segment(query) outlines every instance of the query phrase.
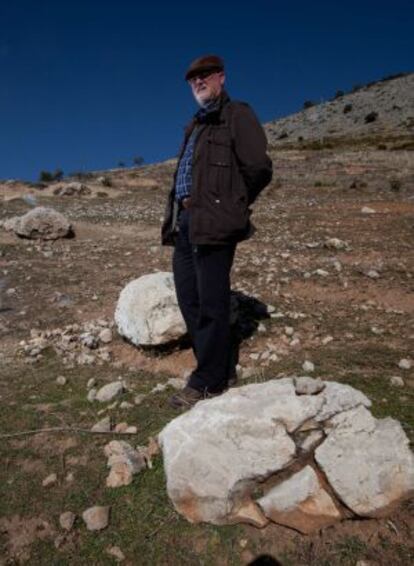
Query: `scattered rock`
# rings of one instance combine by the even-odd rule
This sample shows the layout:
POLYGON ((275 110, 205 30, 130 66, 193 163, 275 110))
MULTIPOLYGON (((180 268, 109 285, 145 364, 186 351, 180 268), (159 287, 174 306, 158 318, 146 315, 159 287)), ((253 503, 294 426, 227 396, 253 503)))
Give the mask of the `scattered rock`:
POLYGON ((106 481, 106 485, 113 488, 128 485, 132 482, 134 474, 138 473, 146 467, 145 458, 127 442, 114 440, 107 444, 104 449, 105 454, 108 458, 107 464, 110 469, 110 473, 106 481))
POLYGON ((369 278, 373 279, 377 279, 381 276, 380 275, 377 270, 371 269, 366 274, 369 278))
POLYGON ((167 385, 177 390, 180 390, 184 388, 186 384, 187 379, 175 378, 169 378, 167 382, 167 385))
POLYGON ((105 328, 100 332, 98 336, 100 341, 105 344, 107 344, 111 342, 112 340, 112 332, 109 328, 105 328))
POLYGON ((395 375, 390 377, 390 384, 395 387, 404 387, 405 384, 403 378, 399 376, 395 375))
POLYGON ((59 522, 62 529, 68 531, 72 530, 76 517, 76 516, 73 512, 69 511, 62 513, 59 518, 59 522))
POLYGON ((115 381, 101 387, 96 393, 95 399, 100 402, 108 402, 119 396, 123 393, 124 389, 123 383, 120 381, 115 381))
POLYGON ((112 431, 111 430, 111 417, 107 416, 92 426, 91 431, 96 432, 101 432, 103 433, 112 431))
POLYGON ((286 525, 306 534, 316 531, 341 519, 341 514, 330 496, 322 486, 315 471, 308 465, 303 469, 273 488, 263 497, 258 502, 266 516, 276 523, 286 525))
POLYGON ((109 520, 110 506, 94 506, 89 508, 83 512, 82 517, 86 525, 88 530, 95 531, 104 529, 109 525, 109 520))
POLYGON ((87 396, 87 400, 90 402, 96 401, 97 389, 93 388, 89 390, 87 396))
POLYGON ((66 377, 62 376, 58 376, 56 379, 56 383, 61 386, 64 386, 67 382, 67 381, 66 377))
POLYGON ((302 367, 303 371, 308 372, 312 372, 315 370, 315 366, 314 365, 311 361, 307 360, 306 359, 302 365, 302 367))
POLYGON ((186 332, 185 324, 178 306, 172 273, 166 272, 145 275, 132 281, 122 290, 116 307, 115 318, 119 333, 127 338, 135 345, 157 345, 167 343, 183 336, 186 332))
POLYGON ((325 241, 325 247, 329 249, 342 250, 344 250, 348 248, 348 244, 344 241, 337 238, 330 238, 325 241))
POLYGON ((410 370, 412 366, 412 362, 410 359, 404 358, 399 361, 398 366, 401 369, 406 370, 410 370))
POLYGON ((42 486, 45 487, 49 487, 53 485, 57 482, 57 477, 56 473, 53 473, 48 476, 42 481, 42 486))
POLYGON ((125 560, 125 556, 121 550, 118 546, 111 546, 106 549, 107 554, 115 558, 116 562, 121 562, 125 560))
POLYGON ((89 195, 92 193, 91 189, 87 186, 79 182, 72 182, 61 186, 59 186, 54 189, 53 193, 58 196, 80 196, 89 195))

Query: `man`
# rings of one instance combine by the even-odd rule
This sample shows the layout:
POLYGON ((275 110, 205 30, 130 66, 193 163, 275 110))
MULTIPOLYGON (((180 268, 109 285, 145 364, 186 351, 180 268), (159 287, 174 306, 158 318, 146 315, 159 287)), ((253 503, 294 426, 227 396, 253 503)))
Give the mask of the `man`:
POLYGON ((197 365, 184 389, 169 400, 174 408, 188 408, 198 401, 221 393, 228 388, 229 379, 235 376, 235 364, 231 357, 230 314, 230 272, 237 242, 250 237, 254 230, 249 219, 251 211, 249 207, 272 178, 272 163, 266 153, 266 136, 253 111, 246 103, 231 101, 224 88, 225 77, 223 59, 214 55, 207 55, 193 61, 187 71, 185 77, 200 108, 186 128, 162 229, 162 241, 164 245, 174 245, 173 270, 178 302, 191 338, 197 365))

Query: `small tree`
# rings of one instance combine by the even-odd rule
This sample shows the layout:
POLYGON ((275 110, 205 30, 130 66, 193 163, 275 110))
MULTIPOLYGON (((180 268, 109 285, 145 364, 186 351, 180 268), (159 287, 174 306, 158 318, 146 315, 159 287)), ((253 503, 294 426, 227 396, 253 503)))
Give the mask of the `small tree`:
POLYGON ((118 167, 122 168, 125 167, 125 162, 121 161, 118 162, 118 167))
POLYGON ((306 100, 303 105, 303 108, 306 109, 310 108, 311 107, 315 106, 315 102, 314 102, 310 100, 306 100))
POLYGON ((344 91, 342 90, 337 90, 335 94, 335 99, 339 98, 344 96, 344 91))
POLYGON ((144 158, 141 156, 135 156, 133 159, 133 164, 137 166, 138 167, 142 166, 144 162, 144 158))
POLYGON ((42 170, 39 175, 39 181, 42 182, 48 183, 53 181, 53 174, 50 172, 46 170, 42 170))

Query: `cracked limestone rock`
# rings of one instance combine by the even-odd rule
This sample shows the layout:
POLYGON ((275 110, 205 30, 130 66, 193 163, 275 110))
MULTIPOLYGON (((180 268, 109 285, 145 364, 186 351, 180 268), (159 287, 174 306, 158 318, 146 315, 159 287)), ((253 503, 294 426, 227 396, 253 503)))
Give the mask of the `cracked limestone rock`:
POLYGON ((264 501, 271 500, 275 493, 290 503, 276 509, 272 515, 267 511, 267 517, 303 532, 309 532, 341 519, 341 502, 358 515, 386 513, 389 504, 408 495, 413 487, 413 457, 408 448, 408 440, 398 423, 390 419, 377 421, 368 410, 371 402, 364 394, 348 385, 306 378, 307 393, 298 393, 298 378, 283 378, 230 390, 219 397, 198 402, 191 410, 170 422, 160 433, 159 440, 163 453, 168 493, 177 511, 192 522, 209 522, 215 524, 246 522, 262 528, 266 523, 266 518, 254 500, 255 489, 260 486, 264 491, 264 501), (319 480, 318 470, 311 468, 296 472, 305 452, 310 459, 314 455, 331 488, 319 480))
POLYGON ((207 521, 216 524, 230 523, 237 509, 249 503, 245 495, 246 488, 252 480, 266 477, 286 467, 294 458, 296 451, 295 443, 289 435, 305 421, 315 416, 322 408, 324 401, 322 396, 297 396, 292 379, 286 378, 259 384, 254 384, 231 390, 217 398, 200 402, 189 412, 173 420, 160 432, 159 439, 163 451, 168 493, 176 509, 192 522, 207 521))
POLYGON ((172 272, 161 272, 145 275, 127 284, 120 294, 115 313, 115 320, 119 333, 136 345, 160 345, 176 340, 186 334, 186 327, 178 306, 172 272))
POLYGON ((391 507, 414 491, 414 456, 409 447, 409 441, 400 424, 392 418, 375 419, 365 407, 360 406, 335 416, 325 427, 328 437, 315 451, 316 460, 336 494, 355 513, 360 516, 372 517, 385 515, 391 507))
POLYGON ((342 516, 328 492, 322 487, 317 475, 312 467, 308 465, 303 469, 273 488, 263 497, 257 501, 266 516, 276 523, 288 526, 307 534, 340 520, 342 516))

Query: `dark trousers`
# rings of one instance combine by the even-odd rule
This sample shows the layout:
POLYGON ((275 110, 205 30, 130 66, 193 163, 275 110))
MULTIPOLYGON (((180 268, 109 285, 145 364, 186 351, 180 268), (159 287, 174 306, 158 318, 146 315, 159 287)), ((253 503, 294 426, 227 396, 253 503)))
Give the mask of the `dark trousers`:
POLYGON ((217 245, 192 245, 189 240, 189 211, 183 208, 178 217, 178 233, 173 258, 173 271, 178 303, 188 329, 197 362, 197 366, 190 376, 188 385, 201 391, 218 392, 226 388, 229 377, 235 371, 233 362, 230 329, 230 273, 235 251, 235 244, 217 245))

